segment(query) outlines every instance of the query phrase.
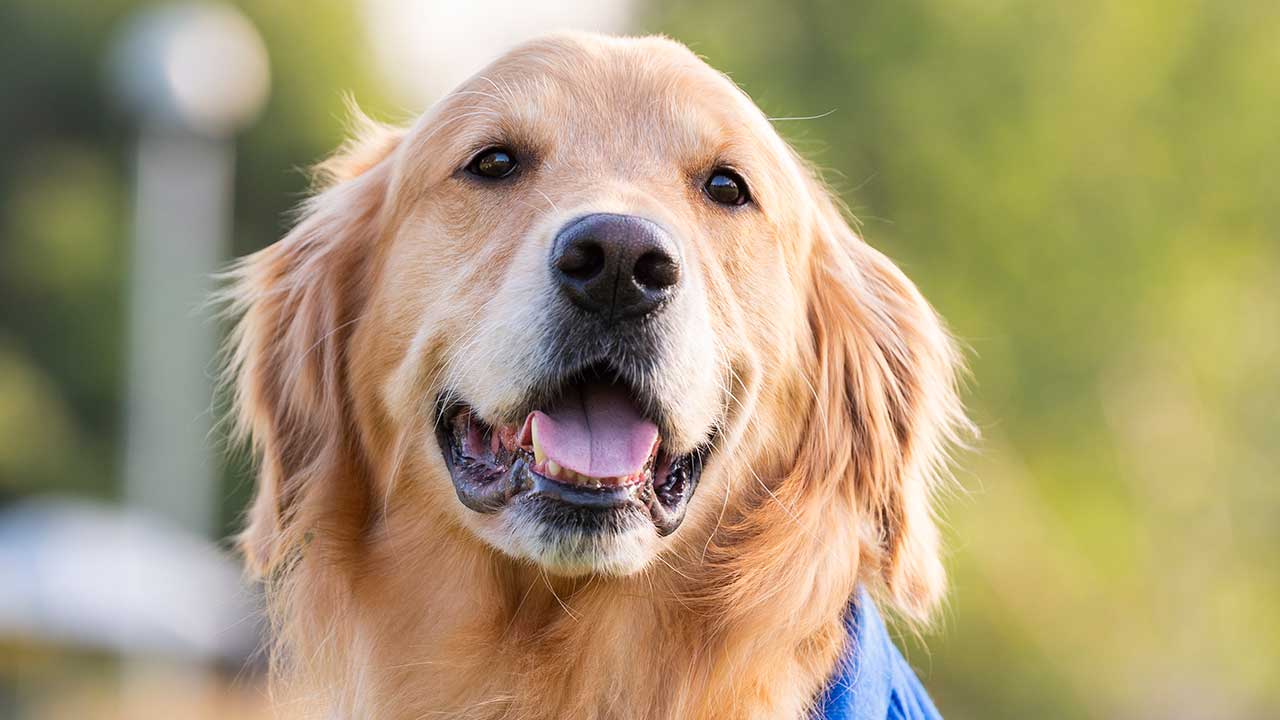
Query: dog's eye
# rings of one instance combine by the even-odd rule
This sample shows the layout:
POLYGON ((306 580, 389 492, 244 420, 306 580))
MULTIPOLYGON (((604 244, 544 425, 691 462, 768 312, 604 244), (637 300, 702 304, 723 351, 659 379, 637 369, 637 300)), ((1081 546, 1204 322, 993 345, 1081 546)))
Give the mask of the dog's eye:
POLYGON ((516 169, 517 163, 513 154, 504 148, 490 148, 481 152, 473 158, 467 166, 467 171, 474 175, 485 178, 496 179, 507 177, 516 169))
POLYGON ((747 202, 749 197, 746 184, 742 177, 735 172, 724 168, 716 168, 706 182, 704 188, 708 196, 717 203, 728 205, 741 205, 747 202))

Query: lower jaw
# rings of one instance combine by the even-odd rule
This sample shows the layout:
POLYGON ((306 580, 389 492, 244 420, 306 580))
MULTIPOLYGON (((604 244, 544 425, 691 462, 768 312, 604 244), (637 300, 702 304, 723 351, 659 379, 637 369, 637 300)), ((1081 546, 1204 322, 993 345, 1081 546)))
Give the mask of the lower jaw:
POLYGON ((535 472, 524 458, 517 458, 508 470, 472 478, 466 477, 468 468, 455 468, 453 462, 448 462, 459 500, 471 510, 485 514, 495 513, 514 505, 534 505, 546 508, 547 524, 553 526, 560 524, 557 520, 570 520, 573 529, 580 532, 599 525, 600 531, 608 532, 608 519, 617 516, 647 516, 659 535, 667 535, 675 531, 683 519, 688 502, 696 486, 696 478, 681 479, 682 486, 655 488, 653 477, 627 486, 596 488, 557 480, 535 472))
POLYGON ((490 543, 509 555, 531 562, 542 571, 557 577, 581 577, 591 575, 622 577, 643 570, 656 554, 655 544, 659 536, 646 508, 634 504, 603 510, 590 510, 568 505, 535 493, 520 496, 502 513, 497 530, 489 539, 490 543))

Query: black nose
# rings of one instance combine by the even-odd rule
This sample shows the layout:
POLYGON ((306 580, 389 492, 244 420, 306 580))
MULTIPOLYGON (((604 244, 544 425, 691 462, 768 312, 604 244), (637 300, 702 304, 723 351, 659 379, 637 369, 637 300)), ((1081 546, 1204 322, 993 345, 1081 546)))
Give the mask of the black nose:
POLYGON ((673 241, 661 227, 651 221, 635 216, 599 213, 585 216, 572 222, 561 230, 554 242, 550 259, 552 273, 564 294, 578 307, 611 320, 644 316, 659 308, 676 290, 681 273, 673 241))

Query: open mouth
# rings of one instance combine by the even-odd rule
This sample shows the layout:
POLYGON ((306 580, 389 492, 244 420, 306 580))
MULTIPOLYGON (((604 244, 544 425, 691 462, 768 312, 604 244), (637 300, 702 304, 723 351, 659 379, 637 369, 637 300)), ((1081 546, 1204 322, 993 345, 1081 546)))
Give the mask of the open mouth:
POLYGON ((489 514, 521 500, 553 504, 578 516, 575 526, 584 527, 583 516, 645 511, 660 534, 667 535, 679 526, 699 478, 709 445, 676 456, 665 448, 658 424, 644 414, 635 393, 626 385, 606 380, 600 373, 586 373, 563 385, 543 406, 528 413, 520 425, 491 425, 484 422, 472 408, 461 402, 443 407, 437 427, 438 440, 461 503, 475 511, 489 514))

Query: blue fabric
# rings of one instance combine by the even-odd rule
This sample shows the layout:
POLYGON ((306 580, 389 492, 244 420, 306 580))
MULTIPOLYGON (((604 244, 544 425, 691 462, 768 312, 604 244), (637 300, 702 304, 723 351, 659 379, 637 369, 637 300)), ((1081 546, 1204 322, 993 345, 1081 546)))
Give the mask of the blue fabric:
POLYGON ((861 590, 851 608, 846 622, 850 636, 849 649, 819 701, 813 720, 941 720, 941 716, 912 669, 890 638, 875 605, 865 590, 861 590))

